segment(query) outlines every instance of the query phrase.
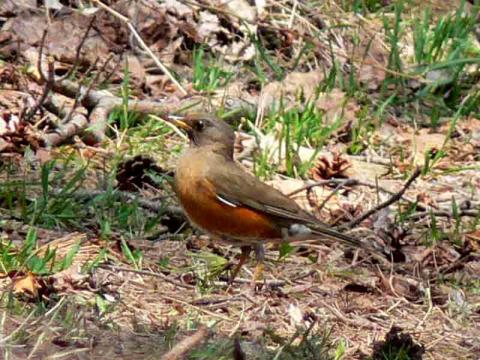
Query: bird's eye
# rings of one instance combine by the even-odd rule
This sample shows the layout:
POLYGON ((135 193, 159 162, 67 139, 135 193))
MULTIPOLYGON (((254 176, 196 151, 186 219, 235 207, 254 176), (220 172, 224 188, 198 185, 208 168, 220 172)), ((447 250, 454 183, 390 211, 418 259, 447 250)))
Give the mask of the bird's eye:
POLYGON ((198 132, 199 131, 203 130, 205 125, 203 121, 202 120, 198 120, 195 124, 195 128, 198 132))

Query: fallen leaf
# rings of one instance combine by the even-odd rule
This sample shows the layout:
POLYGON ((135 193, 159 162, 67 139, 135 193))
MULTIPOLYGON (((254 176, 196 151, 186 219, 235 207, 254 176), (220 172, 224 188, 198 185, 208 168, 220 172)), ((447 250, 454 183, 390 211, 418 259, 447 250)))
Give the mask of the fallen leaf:
POLYGON ((33 10, 37 8, 37 0, 3 0, 0 4, 0 17, 10 17, 23 11, 28 10, 33 10))
POLYGON ((31 298, 38 298, 38 291, 41 286, 36 278, 35 274, 29 273, 27 275, 19 278, 14 279, 13 286, 13 292, 18 295, 25 295, 31 298))
POLYGON ((62 9, 63 5, 58 1, 60 0, 45 0, 44 3, 46 8, 49 9, 58 10, 62 9))
MULTIPOLYGON (((49 26, 49 30, 45 42, 45 47, 44 52, 54 56, 57 60, 68 63, 73 63, 76 57, 76 47, 81 41, 85 34, 91 18, 77 13, 73 13, 67 17, 61 17, 53 18, 52 22, 49 26)), ((40 42, 44 31, 47 25, 44 14, 30 14, 27 16, 18 16, 7 21, 3 26, 2 31, 9 31, 15 35, 15 42, 20 50, 23 51, 33 46, 37 46, 40 42)), ((97 58, 102 60, 106 59, 110 51, 109 47, 101 35, 91 28, 88 36, 85 41, 80 56, 80 63, 93 64, 97 58)))
POLYGON ((293 304, 289 304, 288 307, 288 314, 293 325, 300 325, 303 321, 303 315, 301 309, 297 306, 293 304))
POLYGON ((39 161, 40 164, 43 165, 52 160, 53 158, 50 150, 49 149, 41 148, 35 152, 36 157, 39 161))
POLYGON ((202 11, 199 13, 198 26, 198 35, 203 39, 209 38, 215 33, 221 32, 222 30, 220 26, 220 22, 217 16, 207 11, 202 11))

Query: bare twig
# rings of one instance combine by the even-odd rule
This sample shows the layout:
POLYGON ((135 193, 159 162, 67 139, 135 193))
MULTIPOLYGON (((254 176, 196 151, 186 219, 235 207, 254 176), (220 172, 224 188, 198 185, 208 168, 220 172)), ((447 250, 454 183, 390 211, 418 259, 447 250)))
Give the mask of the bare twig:
POLYGON ((143 48, 156 64, 180 91, 185 97, 188 93, 175 78, 171 72, 168 69, 158 58, 153 52, 146 44, 135 28, 130 19, 121 14, 100 1, 101 0, 92 0, 97 4, 118 19, 125 23, 142 48, 143 48))
MULTIPOLYGON (((283 280, 269 280, 265 279, 263 280, 259 280, 255 281, 255 284, 258 285, 262 286, 263 285, 270 288, 275 288, 283 286, 287 283, 283 280)), ((252 279, 236 278, 233 281, 233 283, 244 284, 252 284, 252 279)), ((215 282, 213 283, 217 286, 231 286, 231 284, 229 284, 229 280, 228 280, 224 282, 222 281, 215 282)))
POLYGON ((23 329, 28 323, 28 322, 36 312, 35 308, 33 311, 29 313, 29 314, 21 324, 7 336, 2 338, 0 338, 0 345, 7 343, 10 339, 14 338, 17 333, 23 330, 23 329))
MULTIPOLYGON (((80 93, 80 92, 75 96, 73 105, 72 105, 71 109, 68 113, 63 119, 62 122, 64 123, 68 123, 71 117, 71 116, 76 109, 81 103, 83 98, 87 96, 93 85, 97 80, 100 75, 101 69, 90 82, 88 86, 86 91, 84 93, 80 93)), ((87 70, 80 80, 80 82, 83 86, 83 82, 87 79, 91 72, 95 69, 99 61, 98 56, 93 63, 87 70)))
MULTIPOLYGON (((440 211, 431 211, 417 212, 407 217, 412 220, 417 220, 423 218, 427 216, 433 215, 437 217, 453 218, 455 215, 450 211, 442 210, 438 210, 440 211)), ((471 217, 475 218, 480 216, 480 210, 468 209, 464 210, 462 210, 458 211, 458 216, 461 217, 471 217)))
MULTIPOLYGON (((83 100, 88 97, 93 88, 94 85, 98 84, 99 79, 101 75, 108 65, 113 57, 111 54, 107 58, 101 68, 97 72, 94 77, 89 83, 85 91, 81 92, 79 91, 75 97, 73 106, 70 112, 64 117, 63 122, 65 123, 69 123, 70 119, 78 106, 83 103, 83 100)), ((85 127, 75 129, 78 131, 75 133, 68 133, 64 132, 65 136, 66 136, 64 140, 69 137, 71 137, 76 134, 83 133, 83 130, 87 127, 88 123, 88 118, 85 127)), ((96 67, 98 61, 98 57, 90 68, 84 75, 80 82, 82 82, 87 78, 92 70, 96 67)))
POLYGON ((47 82, 47 77, 44 75, 43 70, 43 52, 45 44, 46 37, 48 33, 48 26, 44 31, 42 35, 38 56, 37 63, 37 69, 39 73, 41 79, 45 82, 47 82))
MULTIPOLYGON (((184 216, 184 214, 180 207, 176 206, 166 205, 161 202, 148 200, 139 196, 135 194, 123 191, 113 191, 108 194, 119 199, 123 201, 137 201, 140 206, 149 210, 153 212, 163 212, 170 215, 179 216, 184 216)), ((68 193, 68 197, 69 196, 80 199, 85 199, 90 200, 98 196, 107 194, 107 191, 98 190, 84 191, 79 190, 74 192, 68 193)), ((55 196, 62 193, 62 189, 55 189, 51 193, 55 196)))
MULTIPOLYGON (((90 82, 88 86, 66 79, 60 81, 54 81, 53 87, 53 91, 70 98, 75 99, 90 111, 89 120, 89 131, 84 133, 82 137, 88 144, 96 144, 102 142, 105 137, 106 124, 109 114, 116 108, 125 105, 123 99, 105 92, 92 89, 95 82, 90 82)), ((147 115, 153 114, 162 115, 174 113, 185 113, 190 112, 205 111, 206 103, 206 99, 201 96, 192 96, 179 100, 175 98, 166 100, 162 102, 146 100, 137 100, 133 99, 128 102, 128 110, 147 115)), ((27 50, 24 54, 27 59, 33 63, 37 63, 37 52, 33 50, 27 50)), ((33 78, 38 82, 43 83, 41 75, 33 78)), ((39 67, 45 67, 41 61, 39 67)), ((237 108, 229 108, 230 111, 237 108)), ((58 134, 54 137, 58 138, 58 134)))
POLYGON ((140 275, 155 277, 159 278, 174 285, 188 289, 195 289, 195 287, 191 285, 185 284, 179 281, 174 280, 165 275, 161 273, 157 273, 150 271, 137 270, 118 266, 102 264, 100 267, 106 269, 111 270, 117 272, 117 271, 121 271, 139 274, 140 275))
MULTIPOLYGON (((303 191, 307 191, 315 187, 326 185, 335 184, 341 184, 345 183, 345 179, 333 178, 331 179, 318 181, 307 184, 287 194, 290 197, 295 195, 303 191)), ((348 179, 348 184, 342 186, 365 186, 377 190, 381 191, 388 194, 394 195, 397 193, 395 192, 380 186, 376 183, 364 181, 352 178, 353 179, 348 179)), ((412 204, 415 204, 419 210, 428 210, 435 206, 430 206, 426 204, 412 199, 403 194, 402 199, 412 204)))
POLYGON ((317 211, 320 211, 333 196, 342 188, 348 186, 356 185, 357 181, 353 179, 348 179, 343 182, 338 184, 335 188, 322 202, 317 208, 317 211))
POLYGON ((203 313, 227 322, 232 322, 234 321, 230 318, 226 316, 208 310, 197 306, 187 301, 180 299, 177 298, 164 293, 159 293, 158 296, 166 300, 184 305, 203 313))
POLYGON ((56 79, 57 81, 61 81, 70 77, 73 73, 77 67, 80 59, 81 51, 89 33, 89 32, 93 26, 93 24, 96 18, 97 17, 93 16, 89 23, 85 32, 81 40, 76 49, 76 53, 74 58, 73 65, 67 73, 61 77, 56 79))
POLYGON ((307 184, 301 187, 286 194, 286 196, 291 197, 301 192, 312 189, 312 188, 325 185, 332 183, 338 183, 337 180, 341 180, 343 182, 346 180, 342 179, 329 179, 327 180, 322 180, 312 183, 307 184))
POLYGON ((176 360, 183 359, 186 354, 190 351, 197 346, 207 338, 209 334, 209 330, 206 326, 201 326, 193 335, 185 337, 182 341, 178 342, 170 351, 161 357, 161 360, 176 360))
POLYGON ((38 67, 37 69, 39 73, 41 78, 45 83, 42 93, 40 97, 36 102, 32 109, 26 113, 25 117, 25 121, 28 122, 42 106, 48 96, 49 92, 53 89, 54 85, 54 76, 55 78, 54 69, 54 64, 53 59, 49 58, 48 61, 48 72, 46 77, 43 71, 42 67, 43 61, 42 56, 46 38, 48 32, 48 28, 44 30, 41 41, 38 59, 38 67))
POLYGON ((421 173, 421 168, 417 167, 414 172, 399 192, 395 194, 385 201, 379 204, 375 207, 371 209, 344 225, 339 227, 339 229, 349 229, 354 227, 375 213, 382 209, 387 207, 401 199, 403 195, 410 186, 421 173))

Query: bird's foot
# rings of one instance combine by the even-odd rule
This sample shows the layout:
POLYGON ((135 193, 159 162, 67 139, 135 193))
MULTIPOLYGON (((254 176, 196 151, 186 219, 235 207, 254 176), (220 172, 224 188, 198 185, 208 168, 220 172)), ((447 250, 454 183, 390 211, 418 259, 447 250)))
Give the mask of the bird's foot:
POLYGON ((252 277, 251 287, 255 290, 259 290, 263 287, 264 283, 260 281, 265 280, 263 279, 263 275, 264 269, 265 267, 263 262, 260 262, 256 265, 254 273, 252 277))
POLYGON ((252 250, 250 246, 245 246, 241 247, 241 253, 239 261, 237 265, 232 272, 228 282, 230 286, 231 285, 232 285, 235 279, 242 267, 248 259, 251 251, 252 250))

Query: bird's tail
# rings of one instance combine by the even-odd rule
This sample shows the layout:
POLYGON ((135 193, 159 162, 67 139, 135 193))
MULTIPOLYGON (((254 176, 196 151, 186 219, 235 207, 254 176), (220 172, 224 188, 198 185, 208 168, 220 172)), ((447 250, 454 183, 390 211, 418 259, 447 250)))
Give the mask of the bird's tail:
POLYGON ((312 226, 311 231, 312 235, 325 238, 326 237, 332 239, 339 240, 345 245, 354 249, 359 248, 363 249, 370 253, 374 257, 384 262, 387 261, 385 254, 380 251, 370 244, 365 243, 354 237, 326 227, 320 226, 312 226))

